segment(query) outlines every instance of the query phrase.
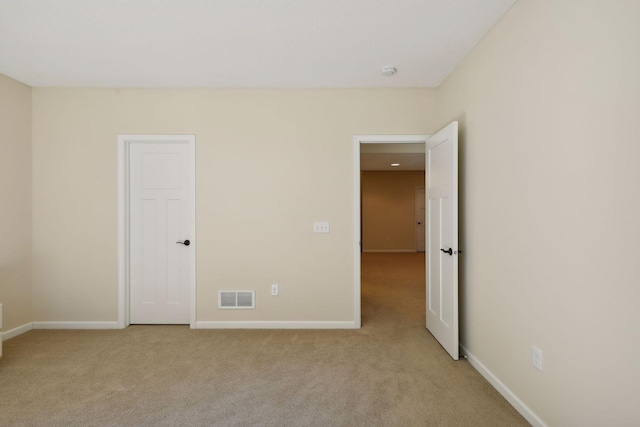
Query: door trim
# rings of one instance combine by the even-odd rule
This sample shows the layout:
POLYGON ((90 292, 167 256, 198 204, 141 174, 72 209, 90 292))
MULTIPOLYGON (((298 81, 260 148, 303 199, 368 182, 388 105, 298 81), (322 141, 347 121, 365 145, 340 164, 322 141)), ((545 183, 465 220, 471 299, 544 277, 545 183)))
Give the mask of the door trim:
MULTIPOLYGON (((129 213, 128 192, 129 176, 128 172, 129 156, 129 147, 130 143, 147 142, 179 142, 188 144, 191 170, 190 183, 192 207, 191 211, 193 216, 191 235, 196 237, 195 230, 196 195, 195 186, 195 135, 118 135, 117 141, 118 145, 118 328, 124 328, 130 325, 130 294, 129 271, 129 255, 128 251, 129 241, 129 213)), ((191 262, 190 305, 190 328, 196 328, 196 250, 197 238, 193 245, 194 255, 191 262)))
POLYGON ((370 144, 415 143, 425 143, 425 147, 428 139, 432 135, 353 135, 354 149, 354 215, 353 219, 354 237, 354 257, 353 261, 354 271, 354 328, 361 328, 361 221, 361 207, 360 203, 361 195, 361 176, 360 149, 362 144, 370 144))
MULTIPOLYGON (((415 242, 416 252, 426 253, 426 238, 425 241, 425 249, 422 251, 419 250, 419 236, 417 224, 418 220, 416 201, 418 192, 421 189, 425 195, 425 213, 426 211, 426 185, 423 186, 416 186, 414 189, 414 226, 415 242)), ((423 227, 423 231, 426 230, 426 227, 423 227)), ((426 180, 426 170, 425 172, 425 182, 426 180)), ((422 225, 424 226, 425 218, 422 225)), ((425 167, 426 169, 426 164, 425 167)), ((425 234, 426 236, 426 231, 425 234)))

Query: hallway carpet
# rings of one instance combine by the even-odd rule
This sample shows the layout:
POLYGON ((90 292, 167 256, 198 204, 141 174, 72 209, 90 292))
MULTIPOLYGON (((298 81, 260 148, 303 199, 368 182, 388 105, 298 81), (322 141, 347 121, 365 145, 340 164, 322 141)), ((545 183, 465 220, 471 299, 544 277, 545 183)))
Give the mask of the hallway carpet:
POLYGON ((4 426, 490 426, 523 426, 528 424, 465 360, 454 362, 425 329, 424 255, 419 254, 363 254, 363 327, 358 330, 191 330, 186 326, 132 326, 123 330, 34 330, 4 342, 4 353, 0 363, 0 424, 4 426))

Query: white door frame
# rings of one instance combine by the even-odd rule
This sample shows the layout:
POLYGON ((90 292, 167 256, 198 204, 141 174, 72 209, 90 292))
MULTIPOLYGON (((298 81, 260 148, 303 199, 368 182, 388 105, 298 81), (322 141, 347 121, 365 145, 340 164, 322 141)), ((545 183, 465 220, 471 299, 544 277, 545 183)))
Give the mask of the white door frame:
MULTIPOLYGON (((416 252, 422 252, 426 253, 426 238, 425 239, 425 248, 421 251, 419 251, 419 243, 418 222, 418 217, 417 212, 418 212, 416 203, 417 194, 420 189, 424 193, 425 205, 425 213, 426 211, 426 185, 422 186, 416 186, 414 189, 414 228, 415 240, 416 252)), ((425 226, 425 222, 426 218, 423 218, 422 227, 423 230, 427 230, 425 226)), ((425 172, 425 178, 426 176, 426 170, 425 172)), ((425 232, 425 237, 426 235, 426 231, 425 232)))
MULTIPOLYGON (((195 195, 195 135, 118 135, 118 328, 124 328, 130 325, 130 294, 129 271, 129 205, 128 201, 129 167, 129 147, 130 143, 147 142, 178 142, 187 143, 190 150, 190 160, 192 172, 190 186, 192 192, 191 196, 193 217, 191 235, 195 237, 195 208, 196 202, 195 195)), ((194 247, 194 255, 191 262, 190 305, 190 327, 195 329, 196 317, 196 267, 195 244, 194 247)))
POLYGON ((423 143, 426 143, 431 135, 356 135, 353 137, 354 145, 354 251, 354 328, 361 328, 361 221, 361 207, 360 203, 361 195, 361 184, 360 176, 361 172, 360 155, 361 144, 423 143))

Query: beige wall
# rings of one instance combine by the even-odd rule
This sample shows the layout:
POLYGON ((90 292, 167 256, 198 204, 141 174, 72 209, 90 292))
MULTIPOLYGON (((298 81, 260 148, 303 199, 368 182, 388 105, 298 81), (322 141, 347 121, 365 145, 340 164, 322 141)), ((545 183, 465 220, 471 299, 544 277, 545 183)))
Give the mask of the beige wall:
POLYGON ((416 250, 415 227, 415 187, 425 187, 425 176, 424 171, 363 171, 361 177, 362 211, 362 242, 364 251, 389 251, 416 250))
POLYGON ((427 134, 435 131, 435 89, 271 90, 109 90, 33 88, 33 122, 34 304, 36 321, 116 321, 117 315, 117 134, 195 133, 197 157, 197 319, 201 321, 249 320, 266 321, 354 321, 353 208, 353 134, 427 134), (217 310, 217 291, 223 289, 256 289, 256 310, 217 310), (312 234, 312 224, 319 219, 331 221, 330 235, 312 234), (270 284, 280 283, 280 297, 269 296, 270 284))
POLYGON ((0 301, 3 305, 3 331, 7 331, 32 321, 31 238, 31 91, 29 87, 0 74, 0 261, 0 301))
POLYGON ((631 426, 640 423, 640 363, 640 219, 640 58, 638 54, 640 3, 636 1, 587 1, 519 0, 438 90, 441 126, 455 119, 461 123, 462 256, 461 263, 462 344, 550 426, 631 426), (533 369, 531 351, 533 345, 543 350, 543 374, 533 369))

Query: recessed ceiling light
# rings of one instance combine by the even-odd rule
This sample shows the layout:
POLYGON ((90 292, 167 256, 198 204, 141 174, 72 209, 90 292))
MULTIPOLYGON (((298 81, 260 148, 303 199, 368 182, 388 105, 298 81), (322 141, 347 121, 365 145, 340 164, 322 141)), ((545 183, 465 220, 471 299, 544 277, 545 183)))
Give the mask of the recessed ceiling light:
POLYGON ((397 68, 392 66, 382 67, 382 75, 387 76, 387 77, 395 75, 397 72, 397 68))
POLYGON ((401 165, 398 163, 391 163, 390 166, 395 167, 397 167, 401 165))

